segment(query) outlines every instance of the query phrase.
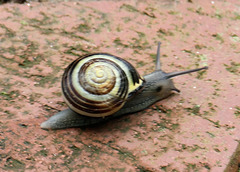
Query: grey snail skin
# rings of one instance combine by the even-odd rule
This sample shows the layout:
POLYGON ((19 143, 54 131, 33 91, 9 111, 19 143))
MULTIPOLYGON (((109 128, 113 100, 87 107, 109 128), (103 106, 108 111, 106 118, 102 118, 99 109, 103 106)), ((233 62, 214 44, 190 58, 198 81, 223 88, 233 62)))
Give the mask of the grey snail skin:
POLYGON ((160 43, 159 41, 157 51, 156 67, 155 71, 142 77, 130 63, 125 60, 110 54, 104 53, 99 53, 82 56, 73 61, 66 69, 62 78, 62 91, 64 99, 69 108, 59 112, 51 117, 40 125, 42 129, 59 129, 86 126, 104 122, 120 116, 137 112, 145 109, 155 103, 170 96, 174 92, 181 92, 174 85, 171 78, 176 76, 198 71, 208 69, 207 66, 200 68, 177 72, 166 73, 161 70, 160 59, 160 43))

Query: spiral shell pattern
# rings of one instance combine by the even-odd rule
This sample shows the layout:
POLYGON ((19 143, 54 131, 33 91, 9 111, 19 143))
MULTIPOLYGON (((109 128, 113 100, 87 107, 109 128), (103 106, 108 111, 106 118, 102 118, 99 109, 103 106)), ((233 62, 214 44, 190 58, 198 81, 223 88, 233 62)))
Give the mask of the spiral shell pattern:
POLYGON ((68 106, 74 111, 82 115, 94 117, 102 117, 110 115, 114 113, 120 109, 128 99, 135 95, 142 88, 144 84, 144 80, 130 63, 118 57, 108 54, 102 53, 100 54, 93 54, 81 57, 72 62, 66 69, 63 75, 62 82, 62 90, 64 98, 68 106))

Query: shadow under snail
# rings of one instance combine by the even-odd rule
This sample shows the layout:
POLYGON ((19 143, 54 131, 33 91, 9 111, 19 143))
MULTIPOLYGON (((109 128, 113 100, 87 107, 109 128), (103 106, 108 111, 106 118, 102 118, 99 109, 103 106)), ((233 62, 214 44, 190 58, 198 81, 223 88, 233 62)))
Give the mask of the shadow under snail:
POLYGON ((156 102, 166 98, 171 95, 173 91, 180 92, 174 85, 171 78, 176 76, 207 69, 207 66, 200 68, 185 71, 166 73, 161 70, 160 61, 160 43, 159 41, 157 52, 156 67, 155 71, 143 77, 141 77, 134 67, 127 61, 116 56, 105 53, 99 53, 87 55, 78 58, 67 67, 62 78, 62 91, 64 99, 69 108, 59 112, 41 124, 41 129, 60 129, 65 128, 86 126, 103 122, 123 115, 137 112, 145 109, 156 102))

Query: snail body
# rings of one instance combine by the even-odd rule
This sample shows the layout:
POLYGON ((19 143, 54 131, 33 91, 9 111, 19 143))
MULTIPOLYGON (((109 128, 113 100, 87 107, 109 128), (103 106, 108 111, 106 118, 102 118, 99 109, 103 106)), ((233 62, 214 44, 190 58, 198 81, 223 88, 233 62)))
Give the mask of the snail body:
POLYGON ((206 67, 179 72, 166 73, 161 70, 160 61, 160 42, 158 45, 156 67, 155 71, 143 77, 140 76, 135 68, 127 61, 112 55, 104 53, 93 54, 80 57, 71 63, 66 69, 62 78, 62 90, 65 101, 70 108, 60 112, 59 112, 41 124, 41 128, 46 129, 58 129, 74 127, 78 127, 90 125, 103 122, 123 115, 137 112, 145 109, 156 102, 166 98, 171 95, 173 91, 180 92, 174 85, 171 78, 176 76, 207 69, 206 67))

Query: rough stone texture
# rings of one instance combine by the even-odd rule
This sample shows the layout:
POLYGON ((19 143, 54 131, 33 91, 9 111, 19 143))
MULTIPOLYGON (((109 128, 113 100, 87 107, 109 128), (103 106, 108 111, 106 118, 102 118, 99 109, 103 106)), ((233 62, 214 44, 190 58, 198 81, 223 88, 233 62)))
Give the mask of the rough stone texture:
POLYGON ((225 1, 193 0, 160 2, 156 0, 142 1, 121 1, 61 2, 55 3, 7 4, 0 6, 0 122, 0 171, 81 171, 146 171, 237 171, 239 158, 240 122, 240 29, 240 1, 232 0, 225 1), (38 125, 58 111, 67 108, 61 97, 60 79, 64 69, 69 63, 79 55, 95 52, 106 52, 114 54, 129 60, 138 70, 142 75, 153 72, 157 41, 162 41, 162 67, 167 72, 188 69, 208 65, 210 70, 174 78, 176 85, 182 92, 156 104, 144 111, 136 114, 126 116, 99 126, 51 131, 42 130, 38 125))

